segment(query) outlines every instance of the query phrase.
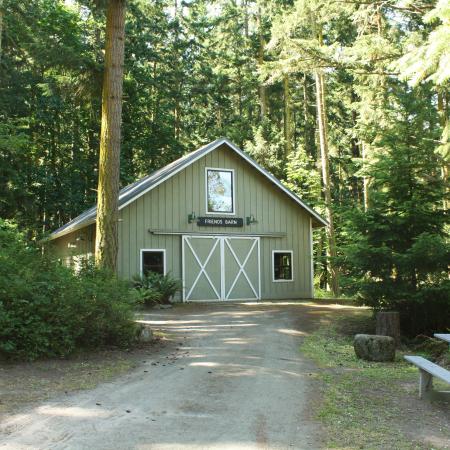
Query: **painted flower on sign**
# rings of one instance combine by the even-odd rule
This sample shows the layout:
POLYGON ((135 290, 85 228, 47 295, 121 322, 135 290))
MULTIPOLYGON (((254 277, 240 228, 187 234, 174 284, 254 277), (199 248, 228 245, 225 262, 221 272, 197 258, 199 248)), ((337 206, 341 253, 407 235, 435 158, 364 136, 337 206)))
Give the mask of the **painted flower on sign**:
POLYGON ((215 170, 207 169, 207 200, 208 212, 219 213, 234 213, 233 196, 233 172, 225 170, 215 170))

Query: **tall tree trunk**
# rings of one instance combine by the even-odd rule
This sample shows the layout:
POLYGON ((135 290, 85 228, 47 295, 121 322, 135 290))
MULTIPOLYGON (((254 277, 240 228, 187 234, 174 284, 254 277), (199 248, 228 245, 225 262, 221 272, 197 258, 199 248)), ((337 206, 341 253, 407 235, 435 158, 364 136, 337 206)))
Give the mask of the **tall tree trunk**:
POLYGON ((248 5, 248 1, 246 0, 243 1, 244 17, 244 34, 246 39, 250 38, 249 37, 249 20, 248 5))
POLYGON ((176 91, 175 105, 174 110, 174 136, 176 140, 178 140, 180 136, 181 113, 180 102, 181 93, 182 89, 182 84, 180 80, 176 80, 178 85, 176 91))
MULTIPOLYGON (((363 197, 364 211, 367 211, 369 207, 369 180, 367 176, 368 175, 363 175, 363 197)), ((364 171, 367 165, 367 144, 364 142, 362 142, 361 145, 362 160, 363 166, 364 171)))
POLYGON ((442 145, 444 149, 442 161, 441 175, 444 183, 444 187, 445 191, 444 194, 443 207, 445 211, 448 209, 447 201, 449 189, 448 183, 449 173, 448 150, 449 149, 444 147, 449 145, 450 123, 449 125, 448 102, 448 92, 446 88, 443 88, 443 90, 438 92, 438 100, 437 104, 438 108, 438 113, 443 132, 441 138, 442 145))
POLYGON ((283 76, 283 82, 284 104, 284 128, 285 150, 285 157, 288 157, 292 151, 292 134, 293 129, 292 124, 292 109, 290 91, 288 74, 283 76))
MULTIPOLYGON (((258 67, 261 68, 264 63, 264 54, 265 42, 263 29, 262 16, 261 10, 259 7, 258 12, 259 43, 258 52, 258 67)), ((258 89, 259 93, 260 111, 260 119, 262 120, 266 117, 267 113, 267 97, 266 86, 260 82, 258 89)))
POLYGON ((309 108, 311 95, 310 91, 310 87, 308 84, 308 78, 306 73, 304 73, 303 78, 303 109, 304 131, 304 139, 305 151, 307 155, 311 157, 316 161, 317 157, 316 153, 315 130, 315 117, 313 122, 313 115, 309 108))
MULTIPOLYGON (((180 100, 182 89, 182 82, 180 74, 179 69, 182 66, 178 48, 179 46, 179 24, 180 26, 179 17, 179 13, 178 0, 174 0, 174 8, 175 30, 174 41, 176 65, 175 78, 175 91, 174 118, 174 137, 177 141, 179 139, 181 118, 180 100)), ((181 8, 183 7, 183 3, 181 1, 181 8)))
POLYGON ((118 201, 119 181, 122 100, 124 54, 125 24, 125 0, 110 0, 107 9, 105 53, 105 64, 102 95, 102 111, 99 166, 97 213, 95 257, 97 265, 115 271, 117 265, 118 243, 118 201))
POLYGON ((336 265, 335 259, 337 254, 336 252, 335 233, 333 220, 332 203, 330 180, 329 158, 327 128, 324 77, 320 69, 317 69, 315 74, 316 82, 316 93, 317 111, 319 134, 321 156, 322 178, 325 202, 326 213, 329 224, 327 228, 328 252, 330 259, 329 266, 330 278, 330 284, 332 292, 336 298, 339 294, 339 274, 336 265))
POLYGON ((2 57, 2 43, 3 25, 3 0, 0 0, 0 61, 2 57))

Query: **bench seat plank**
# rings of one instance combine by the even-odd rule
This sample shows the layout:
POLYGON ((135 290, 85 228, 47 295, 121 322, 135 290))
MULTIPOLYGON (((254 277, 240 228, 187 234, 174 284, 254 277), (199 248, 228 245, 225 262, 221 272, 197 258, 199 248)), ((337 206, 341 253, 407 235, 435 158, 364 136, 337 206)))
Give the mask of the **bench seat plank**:
POLYGON ((450 343, 450 334, 440 333, 435 333, 434 336, 439 339, 446 341, 449 343, 450 343))
POLYGON ((444 368, 420 356, 403 356, 406 360, 432 375, 450 384, 450 372, 444 368))

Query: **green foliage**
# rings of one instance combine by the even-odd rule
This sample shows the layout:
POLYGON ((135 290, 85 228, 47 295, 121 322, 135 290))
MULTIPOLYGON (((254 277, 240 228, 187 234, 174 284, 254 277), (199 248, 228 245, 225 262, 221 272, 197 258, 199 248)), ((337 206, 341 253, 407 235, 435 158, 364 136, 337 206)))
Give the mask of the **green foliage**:
POLYGON ((87 262, 77 274, 59 264, 55 259, 47 255, 42 255, 40 250, 27 242, 14 226, 7 222, 0 221, 0 353, 10 358, 33 359, 44 356, 66 356, 81 348, 97 348, 107 346, 126 346, 132 343, 135 338, 134 308, 135 300, 134 295, 126 283, 118 280, 109 273, 97 269, 87 262))
POLYGON ((284 142, 281 131, 276 129, 269 121, 265 120, 254 131, 253 141, 246 142, 245 149, 256 161, 273 174, 279 178, 283 178, 284 154, 284 142))
POLYGON ((152 273, 148 275, 136 275, 133 277, 132 284, 138 293, 139 301, 143 303, 148 306, 151 306, 160 302, 162 298, 161 294, 156 288, 154 284, 154 278, 152 273))
POLYGON ((308 204, 319 210, 318 205, 319 207, 318 201, 321 195, 321 183, 320 176, 315 166, 313 158, 307 155, 306 150, 302 148, 297 151, 289 155, 286 171, 286 180, 285 184, 294 192, 308 204))
POLYGON ((438 120, 423 106, 422 89, 411 93, 398 95, 395 106, 395 118, 388 115, 385 130, 376 143, 377 153, 368 172, 374 178, 370 205, 368 211, 355 210, 348 214, 348 227, 354 229, 345 248, 345 265, 358 282, 356 288, 366 303, 377 309, 390 309, 400 311, 404 333, 415 334, 445 329, 450 326, 450 284, 447 271, 450 258, 450 246, 445 231, 445 213, 442 202, 444 185, 440 174, 439 160, 434 154, 432 144, 435 131, 426 127, 426 123, 438 120), (411 128, 416 131, 413 137, 405 131, 411 128))
POLYGON ((6 122, 0 124, 0 191, 2 194, 0 197, 0 217, 20 220, 28 222, 25 218, 34 210, 32 196, 29 188, 23 187, 27 185, 27 173, 21 169, 31 164, 31 159, 28 149, 29 141, 24 129, 25 128, 11 123, 6 122), (16 205, 14 210, 10 205, 16 205))
POLYGON ((448 50, 450 31, 450 6, 447 0, 438 0, 434 6, 423 18, 425 23, 433 25, 414 32, 409 36, 405 44, 406 50, 405 54, 397 61, 392 65, 396 69, 400 69, 402 79, 409 80, 412 85, 418 85, 422 80, 430 81, 439 86, 445 86, 448 82, 450 78, 449 62, 450 55, 448 50))
POLYGON ((138 291, 140 299, 147 305, 151 305, 157 303, 169 304, 174 295, 181 291, 182 287, 181 281, 173 277, 170 273, 163 275, 154 272, 150 272, 141 276, 137 275, 133 278, 133 286, 138 291))

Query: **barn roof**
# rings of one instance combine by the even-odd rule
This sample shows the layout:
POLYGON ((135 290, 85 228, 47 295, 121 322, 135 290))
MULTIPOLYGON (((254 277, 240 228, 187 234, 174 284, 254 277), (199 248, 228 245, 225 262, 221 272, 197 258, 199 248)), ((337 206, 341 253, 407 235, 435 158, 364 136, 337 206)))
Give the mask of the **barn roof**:
MULTIPOLYGON (((120 210, 188 166, 207 154, 224 144, 234 151, 267 178, 274 184, 311 215, 315 226, 326 226, 329 224, 319 214, 301 200, 299 197, 286 187, 275 177, 229 140, 225 138, 220 138, 176 160, 162 168, 123 188, 119 193, 118 205, 120 210)), ((95 222, 96 216, 96 206, 93 206, 66 224, 51 233, 48 239, 52 240, 82 228, 95 222)))

